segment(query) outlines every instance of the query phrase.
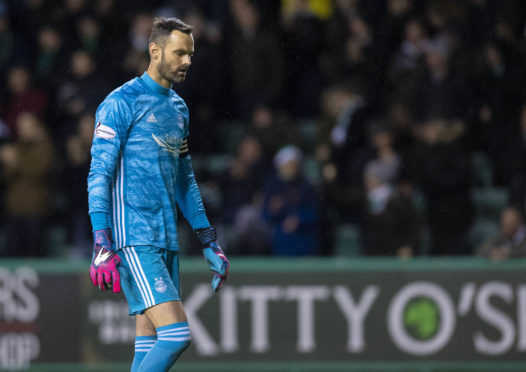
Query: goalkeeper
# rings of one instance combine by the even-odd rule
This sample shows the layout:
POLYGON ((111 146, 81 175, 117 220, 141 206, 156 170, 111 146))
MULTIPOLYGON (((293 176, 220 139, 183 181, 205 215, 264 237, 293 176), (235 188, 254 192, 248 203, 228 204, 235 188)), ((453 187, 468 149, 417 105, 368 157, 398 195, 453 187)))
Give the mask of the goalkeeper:
POLYGON ((89 210, 94 233, 94 249, 90 272, 91 281, 102 290, 110 289, 118 293, 122 285, 129 307, 129 313, 136 316, 135 353, 131 371, 167 371, 191 342, 190 330, 180 296, 176 204, 180 208, 202 245, 204 255, 213 274, 212 289, 218 291, 228 275, 229 263, 216 240, 216 232, 207 219, 190 160, 187 140, 189 133, 189 118, 187 105, 171 88, 173 83, 183 82, 191 62, 194 46, 191 26, 175 18, 159 18, 154 21, 149 44, 150 63, 146 72, 140 77, 135 78, 110 93, 98 108, 92 149, 92 161, 88 178, 89 210))

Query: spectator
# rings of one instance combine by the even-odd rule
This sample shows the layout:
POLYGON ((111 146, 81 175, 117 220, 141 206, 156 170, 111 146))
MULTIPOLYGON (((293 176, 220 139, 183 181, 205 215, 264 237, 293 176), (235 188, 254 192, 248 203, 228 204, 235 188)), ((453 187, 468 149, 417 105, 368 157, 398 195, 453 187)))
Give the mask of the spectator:
POLYGON ((367 164, 364 173, 364 181, 367 199, 367 211, 364 223, 364 254, 370 256, 383 255, 403 257, 412 257, 418 252, 419 242, 419 221, 410 197, 406 192, 411 189, 406 187, 395 187, 390 180, 392 176, 387 167, 378 160, 373 160, 367 164))
POLYGON ((478 145, 480 150, 489 155, 494 169, 494 181, 496 185, 507 186, 509 181, 512 176, 510 166, 510 148, 509 143, 515 140, 517 133, 516 118, 520 104, 520 92, 522 88, 519 77, 512 63, 507 58, 502 46, 496 43, 489 43, 484 46, 481 57, 482 65, 477 73, 476 78, 473 84, 477 93, 478 109, 478 119, 472 133, 473 139, 478 145))
MULTIPOLYGON (((512 205, 525 210, 524 125, 517 125, 526 99, 523 66, 526 60, 523 36, 526 7, 519 0, 499 1, 478 0, 458 2, 447 0, 430 1, 392 0, 367 2, 354 0, 318 1, 295 0, 163 1, 117 0, 12 1, 0 0, 0 96, 0 142, 15 141, 18 117, 28 111, 50 124, 56 148, 66 150, 64 160, 67 172, 83 172, 71 163, 79 152, 77 127, 109 88, 143 72, 148 62, 147 50, 149 31, 155 14, 178 15, 193 25, 196 48, 189 85, 175 88, 190 104, 191 129, 196 141, 189 147, 207 163, 209 156, 233 152, 244 133, 256 137, 262 146, 262 158, 269 160, 287 143, 309 152, 316 142, 315 158, 320 169, 321 208, 316 212, 325 254, 330 251, 333 228, 338 222, 360 223, 367 214, 366 191, 362 182, 367 163, 379 158, 369 136, 375 129, 372 118, 388 116, 391 145, 383 147, 401 158, 397 177, 407 178, 422 190, 427 203, 433 254, 469 253, 464 240, 471 221, 469 162, 474 152, 483 152, 490 157, 494 177, 491 185, 510 189, 512 205), (318 130, 314 136, 303 120, 317 116, 318 130), (230 131, 223 121, 233 119, 239 125, 230 131), (228 131, 228 142, 221 141, 228 131)), ((249 203, 237 208, 236 215, 251 214, 260 206, 249 203)), ((223 217, 237 229, 253 225, 236 226, 234 221, 258 221, 247 217, 233 219, 230 211, 223 217)), ((408 197, 402 183, 392 187, 408 197)), ((218 195, 217 185, 211 181, 211 194, 218 195)), ((2 196, 9 180, 4 178, 2 196)))
POLYGON ((3 73, 11 60, 14 43, 14 36, 10 26, 10 20, 7 11, 7 7, 4 2, 0 2, 0 44, 2 47, 0 50, 0 72, 0 81, 3 81, 3 73))
POLYGON ((356 179, 355 175, 350 173, 350 167, 354 160, 359 150, 363 148, 367 142, 367 126, 372 117, 372 109, 366 100, 361 81, 354 81, 350 84, 345 86, 336 87, 328 92, 327 100, 336 102, 327 102, 331 106, 336 105, 335 109, 336 119, 330 132, 330 148, 331 156, 337 169, 338 181, 343 184, 352 186, 361 185, 361 173, 356 179))
POLYGON ((104 47, 101 33, 102 29, 101 25, 97 19, 90 15, 83 15, 79 20, 77 27, 77 33, 79 48, 87 52, 98 61, 103 47, 104 47))
POLYGON ((520 257, 526 256, 526 225, 523 214, 520 210, 514 207, 508 207, 502 211, 500 222, 500 230, 496 235, 491 237, 476 250, 478 255, 496 260, 501 260, 509 258, 520 257))
POLYGON ((113 56, 117 52, 124 56, 124 58, 119 58, 115 61, 121 64, 117 68, 122 74, 122 80, 125 80, 135 76, 138 76, 144 72, 148 65, 148 48, 150 31, 153 23, 153 18, 151 14, 143 13, 138 13, 133 19, 132 26, 128 34, 128 45, 116 44, 116 49, 112 54, 113 56))
POLYGON ((416 81, 418 75, 424 66, 424 58, 426 53, 430 48, 432 44, 429 38, 423 21, 416 19, 411 19, 405 25, 404 38, 394 56, 389 68, 389 74, 392 86, 399 95, 407 98, 411 91, 417 88, 413 85, 416 81))
POLYGON ((369 139, 367 144, 360 148, 356 156, 351 165, 351 177, 355 177, 362 176, 365 168, 367 164, 374 161, 378 167, 383 167, 383 174, 386 182, 391 183, 396 182, 400 173, 402 166, 402 162, 400 157, 394 147, 394 140, 393 133, 389 126, 381 120, 377 120, 369 123, 368 134, 369 139))
POLYGON ((48 93, 43 89, 33 86, 32 77, 28 68, 20 66, 16 66, 9 70, 8 75, 8 93, 3 105, 4 118, 7 125, 11 132, 16 136, 17 130, 18 117, 21 113, 28 112, 32 113, 37 116, 42 117, 47 113, 49 101, 48 93))
POLYGON ((461 140, 464 131, 462 122, 452 122, 442 118, 435 118, 424 123, 420 131, 421 146, 417 156, 420 162, 418 171, 420 186, 424 195, 427 209, 427 221, 429 225, 431 237, 431 255, 466 255, 471 253, 471 248, 468 243, 468 233, 473 217, 473 210, 470 195, 471 179, 469 158, 466 153, 466 149, 461 140))
POLYGON ((225 76, 226 71, 224 51, 221 46, 223 36, 219 28, 211 25, 209 20, 200 12, 191 12, 185 17, 185 21, 193 26, 193 34, 196 53, 192 59, 192 69, 199 72, 195 74, 190 74, 185 81, 185 84, 177 86, 177 91, 187 102, 192 120, 192 134, 190 138, 190 145, 193 153, 207 154, 221 152, 221 144, 217 139, 220 133, 217 124, 217 119, 227 116, 225 109, 227 97, 222 93, 226 82, 225 76), (208 89, 201 89, 204 85, 208 89))
POLYGON ((317 114, 317 104, 321 90, 321 71, 317 68, 319 56, 319 51, 322 47, 323 37, 322 23, 307 1, 287 1, 288 7, 282 16, 282 26, 287 76, 287 93, 284 97, 287 101, 287 106, 295 117, 304 118, 314 118, 317 114))
POLYGON ((7 255, 12 256, 22 257, 33 256, 44 256, 48 253, 46 243, 46 223, 51 213, 53 197, 52 178, 54 147, 47 133, 45 126, 33 113, 23 112, 18 117, 17 123, 18 138, 16 142, 2 147, 0 153, 0 157, 3 167, 6 186, 5 201, 7 216, 6 226, 7 230, 7 255))
POLYGON ((281 97, 281 93, 284 86, 284 67, 282 51, 274 34, 262 28, 260 24, 260 12, 256 5, 250 0, 230 0, 230 8, 235 29, 229 36, 229 61, 232 92, 232 103, 237 117, 248 118, 254 106, 260 103, 272 105, 277 105, 281 97))
POLYGON ((367 128, 372 115, 371 110, 357 86, 338 85, 327 89, 323 94, 322 103, 322 117, 319 124, 318 144, 316 150, 316 158, 322 165, 321 169, 323 184, 324 204, 334 210, 338 215, 339 222, 360 223, 363 216, 363 191, 362 174, 364 163, 373 156, 370 151, 364 151, 364 149, 370 150, 367 145, 367 128))
POLYGON ((57 103, 61 111, 61 118, 62 130, 58 133, 70 133, 75 131, 70 128, 82 113, 88 111, 94 111, 102 98, 107 91, 107 85, 103 74, 97 72, 97 66, 95 61, 86 51, 78 50, 71 55, 70 65, 71 67, 71 74, 64 76, 62 83, 58 86, 57 93, 57 103))
POLYGON ((251 115, 250 126, 247 132, 258 138, 261 143, 264 158, 271 159, 278 150, 288 144, 293 144, 300 145, 300 135, 294 121, 290 117, 287 111, 273 109, 267 105, 257 105, 253 110, 251 115))
POLYGON ((302 154, 296 146, 285 146, 274 156, 274 164, 277 172, 268 180, 264 190, 264 207, 263 211, 265 219, 270 223, 273 229, 273 253, 278 256, 294 256, 317 255, 321 253, 318 236, 318 210, 315 191, 313 187, 304 177, 301 170, 302 154))
POLYGON ((35 56, 35 74, 39 81, 47 86, 54 87, 60 82, 60 78, 65 68, 66 63, 64 62, 67 58, 65 49, 63 43, 63 38, 60 32, 54 27, 50 25, 45 25, 39 29, 36 36, 37 40, 37 48, 35 56))
POLYGON ((270 175, 269 165, 264 155, 260 141, 256 136, 246 135, 239 143, 237 154, 227 170, 220 179, 222 195, 222 222, 226 225, 232 227, 234 232, 229 247, 229 251, 238 255, 268 255, 271 251, 271 235, 267 224, 262 215, 263 193, 264 180, 270 175))
POLYGON ((470 107, 470 92, 465 87, 465 83, 455 75, 451 68, 449 59, 450 47, 445 39, 435 38, 432 43, 425 56, 425 72, 416 82, 416 88, 414 100, 418 117, 421 121, 438 116, 451 119, 455 118, 466 119, 470 118, 467 114, 470 107))
POLYGON ((92 142, 94 127, 94 115, 90 114, 83 114, 79 119, 76 128, 76 132, 67 138, 66 145, 66 159, 64 173, 65 184, 63 184, 69 202, 67 214, 69 218, 68 223, 69 241, 72 247, 72 255, 80 257, 88 257, 92 250, 91 243, 92 235, 88 212, 88 203, 86 189, 86 176, 89 172, 90 164, 90 150, 92 142))
POLYGON ((526 101, 521 107, 519 117, 518 134, 513 137, 508 144, 508 147, 504 153, 508 163, 506 166, 509 171, 509 177, 507 185, 510 191, 511 201, 517 207, 524 212, 526 207, 526 172, 524 171, 526 168, 526 101))
POLYGON ((266 176, 269 174, 267 165, 264 158, 260 141, 256 137, 248 135, 243 138, 239 144, 236 156, 220 179, 220 185, 222 192, 222 206, 224 223, 231 224, 237 219, 237 214, 242 207, 256 203, 260 196, 266 176))
POLYGON ((394 148, 397 154, 399 154, 401 158, 402 168, 399 170, 402 176, 414 182, 415 178, 417 158, 416 152, 417 146, 417 142, 415 136, 416 126, 410 111, 409 105, 403 100, 395 97, 389 104, 387 115, 387 119, 390 124, 390 130, 392 131, 394 143, 394 148))

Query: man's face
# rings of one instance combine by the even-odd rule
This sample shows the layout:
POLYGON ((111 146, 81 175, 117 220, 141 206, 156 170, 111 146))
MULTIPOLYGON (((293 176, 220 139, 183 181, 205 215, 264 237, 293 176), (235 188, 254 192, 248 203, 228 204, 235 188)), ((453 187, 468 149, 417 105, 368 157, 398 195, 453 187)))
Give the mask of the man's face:
POLYGON ((191 63, 191 58, 194 53, 194 42, 192 34, 188 34, 178 31, 172 31, 166 42, 164 49, 162 51, 162 55, 157 67, 158 72, 162 78, 173 83, 183 82, 185 79, 187 71, 191 63))

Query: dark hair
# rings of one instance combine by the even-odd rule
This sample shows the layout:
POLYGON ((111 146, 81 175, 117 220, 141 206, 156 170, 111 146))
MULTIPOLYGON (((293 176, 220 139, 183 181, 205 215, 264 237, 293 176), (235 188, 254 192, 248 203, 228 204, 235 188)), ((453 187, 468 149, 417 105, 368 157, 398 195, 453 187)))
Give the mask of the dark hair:
POLYGON ((165 43, 165 39, 169 36, 172 31, 176 30, 182 32, 186 34, 190 34, 193 28, 189 25, 177 18, 172 17, 172 18, 159 17, 155 18, 149 40, 149 42, 153 42, 163 47, 165 43))

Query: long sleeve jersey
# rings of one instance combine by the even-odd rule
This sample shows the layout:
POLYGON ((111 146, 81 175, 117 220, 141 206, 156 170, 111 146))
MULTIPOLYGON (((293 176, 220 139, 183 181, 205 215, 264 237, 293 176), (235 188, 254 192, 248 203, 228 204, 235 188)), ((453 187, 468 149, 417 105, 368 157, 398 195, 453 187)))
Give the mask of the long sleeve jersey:
POLYGON ((195 179, 187 144, 189 129, 188 109, 182 98, 171 89, 162 87, 145 72, 141 77, 132 79, 109 94, 97 109, 94 137, 91 150, 92 158, 88 179, 89 213, 104 213, 109 217, 117 249, 127 246, 149 245, 178 251, 177 232, 177 204, 194 230, 210 226, 195 179))

